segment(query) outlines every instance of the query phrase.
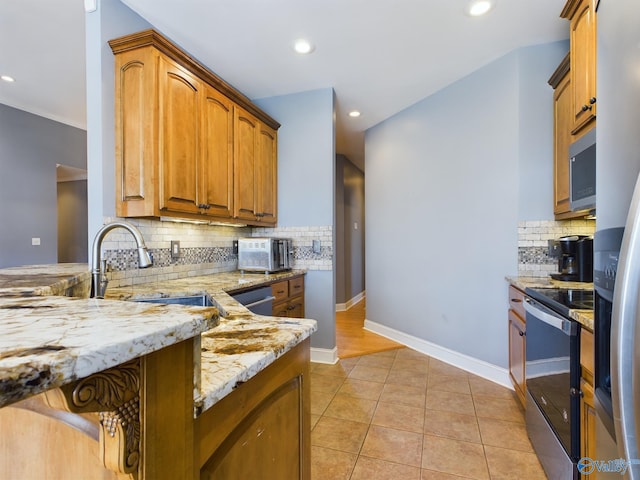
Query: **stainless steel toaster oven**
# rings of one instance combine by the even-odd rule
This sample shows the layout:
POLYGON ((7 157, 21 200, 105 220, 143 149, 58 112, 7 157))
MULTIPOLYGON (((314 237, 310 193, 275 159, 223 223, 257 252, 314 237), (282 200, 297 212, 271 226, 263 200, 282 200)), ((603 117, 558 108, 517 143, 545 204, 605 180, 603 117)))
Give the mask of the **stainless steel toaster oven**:
POLYGON ((277 238, 242 238, 238 240, 238 269, 243 271, 264 272, 274 272, 291 269, 293 261, 293 249, 292 240, 287 238, 277 238))

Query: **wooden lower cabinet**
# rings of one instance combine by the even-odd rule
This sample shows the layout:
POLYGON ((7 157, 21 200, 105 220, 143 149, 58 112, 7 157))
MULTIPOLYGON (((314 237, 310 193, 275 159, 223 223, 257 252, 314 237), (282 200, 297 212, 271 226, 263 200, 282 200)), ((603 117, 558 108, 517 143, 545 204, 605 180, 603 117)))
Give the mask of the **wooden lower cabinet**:
MULTIPOLYGON (((593 332, 583 328, 580 334, 580 353, 581 375, 580 389, 582 393, 580 403, 580 456, 596 459, 595 429, 596 415, 594 399, 594 337, 593 332)), ((596 471, 589 475, 590 480, 597 477, 596 471)))
POLYGON ((0 479, 182 480, 211 479, 239 480, 271 478, 281 480, 310 480, 310 339, 305 340, 246 382, 238 382, 233 391, 195 419, 193 397, 193 363, 194 341, 190 339, 124 364, 0 409, 0 479))
POLYGON ((272 294, 275 298, 272 309, 272 315, 280 317, 303 318, 305 314, 304 291, 304 275, 292 278, 272 284, 272 294))
POLYGON ((282 480, 310 480, 310 400, 309 367, 310 357, 309 338, 252 379, 240 386, 196 419, 195 427, 197 448, 196 455, 201 480, 218 480, 272 478, 282 480))
POLYGON ((525 296, 523 292, 512 286, 509 287, 509 300, 510 308, 508 312, 509 350, 509 375, 517 395, 523 406, 525 405, 525 393, 526 389, 525 378, 526 346, 525 338, 526 332, 525 316, 523 302, 525 296))

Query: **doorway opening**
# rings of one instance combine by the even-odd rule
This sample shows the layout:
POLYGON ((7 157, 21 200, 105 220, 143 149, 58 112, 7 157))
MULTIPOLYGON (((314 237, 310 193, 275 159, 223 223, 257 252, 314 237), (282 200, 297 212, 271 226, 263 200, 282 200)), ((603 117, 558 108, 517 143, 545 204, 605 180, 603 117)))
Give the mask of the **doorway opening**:
POLYGON ((58 164, 56 166, 58 226, 57 227, 58 263, 88 263, 88 214, 87 191, 87 170, 79 168, 58 164))

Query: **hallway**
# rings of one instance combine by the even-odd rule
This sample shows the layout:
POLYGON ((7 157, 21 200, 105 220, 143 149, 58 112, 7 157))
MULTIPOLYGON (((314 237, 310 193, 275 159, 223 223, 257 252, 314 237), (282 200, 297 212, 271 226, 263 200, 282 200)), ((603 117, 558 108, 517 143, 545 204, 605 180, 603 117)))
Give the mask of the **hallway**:
POLYGON ((341 359, 367 354, 386 351, 403 347, 403 345, 376 334, 363 329, 364 321, 366 317, 366 299, 364 299, 345 311, 336 312, 336 343, 338 351, 338 357, 341 359))

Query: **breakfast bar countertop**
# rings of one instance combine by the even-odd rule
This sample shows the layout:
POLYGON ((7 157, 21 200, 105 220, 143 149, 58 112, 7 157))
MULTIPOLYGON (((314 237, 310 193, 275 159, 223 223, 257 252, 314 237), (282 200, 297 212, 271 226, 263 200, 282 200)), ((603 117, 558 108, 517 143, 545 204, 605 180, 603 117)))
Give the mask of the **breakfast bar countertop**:
POLYGON ((106 299, 72 298, 66 295, 88 296, 90 273, 87 264, 56 264, 0 269, 0 407, 101 371, 178 342, 201 334, 201 358, 196 361, 196 371, 200 370, 200 382, 194 394, 194 415, 198 415, 311 335, 317 328, 316 320, 255 315, 226 293, 290 278, 305 273, 299 270, 266 275, 230 272, 107 289, 106 299), (215 301, 216 307, 195 307, 138 302, 134 300, 200 294, 208 294, 215 301))
POLYGON ((218 309, 211 307, 188 307, 57 296, 36 296, 32 297, 0 297, 0 407, 66 384, 199 335, 218 325, 218 309))

